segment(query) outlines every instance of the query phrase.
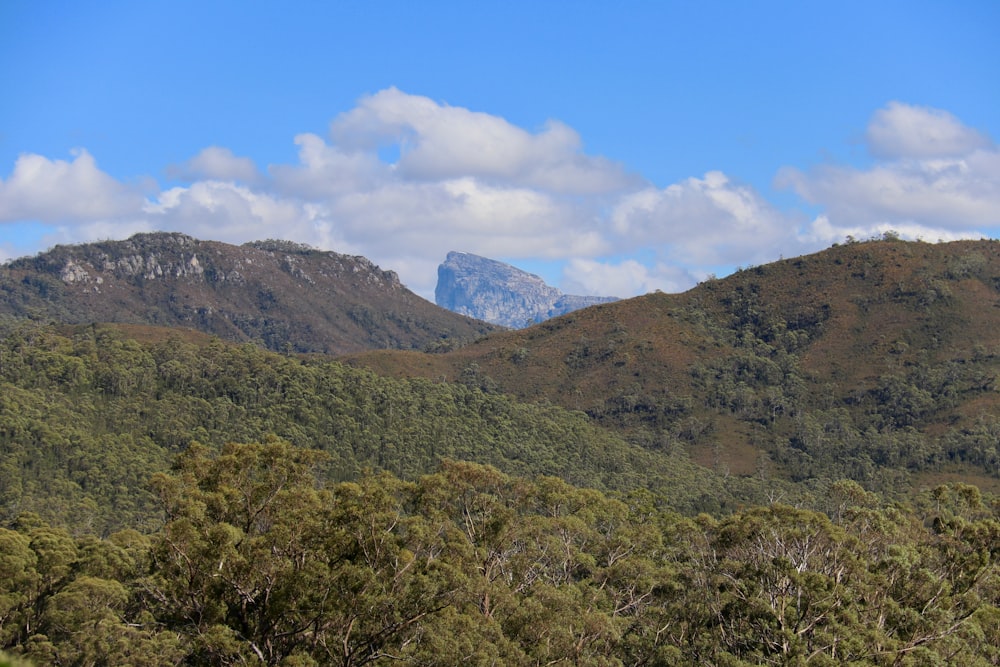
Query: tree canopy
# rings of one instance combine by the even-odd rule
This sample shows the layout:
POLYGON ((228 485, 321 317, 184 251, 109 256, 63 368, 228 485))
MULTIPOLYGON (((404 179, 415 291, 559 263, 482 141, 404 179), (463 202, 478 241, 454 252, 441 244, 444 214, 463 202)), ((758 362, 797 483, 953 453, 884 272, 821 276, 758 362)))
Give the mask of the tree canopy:
POLYGON ((129 529, 105 537, 77 536, 27 513, 0 529, 0 648, 37 664, 345 665, 719 665, 810 664, 909 665, 940 664, 994 665, 1000 663, 1000 570, 1000 520, 970 486, 940 487, 917 507, 884 504, 851 482, 838 486, 839 510, 835 516, 779 504, 742 509, 723 518, 687 517, 652 505, 647 492, 616 498, 548 476, 512 477, 486 465, 444 460, 437 471, 408 482, 386 472, 366 474, 354 481, 324 484, 316 474, 329 455, 275 439, 260 443, 228 445, 216 454, 194 446, 179 456, 170 472, 156 475, 151 486, 165 518, 163 526, 145 535, 129 529))

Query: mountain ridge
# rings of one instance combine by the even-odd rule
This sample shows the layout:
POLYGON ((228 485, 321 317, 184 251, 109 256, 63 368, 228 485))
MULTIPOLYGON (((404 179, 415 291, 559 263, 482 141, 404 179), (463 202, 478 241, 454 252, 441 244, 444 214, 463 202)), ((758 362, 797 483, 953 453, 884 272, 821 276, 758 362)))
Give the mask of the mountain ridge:
POLYGON ((496 329, 492 326, 439 308, 408 290, 393 271, 384 271, 366 258, 322 251, 288 241, 262 240, 237 246, 214 241, 202 241, 180 233, 140 233, 126 240, 59 246, 35 256, 17 259, 0 266, 0 314, 48 319, 69 323, 108 322, 187 327, 235 341, 254 341, 272 350, 340 354, 378 348, 421 349, 469 340, 496 329))

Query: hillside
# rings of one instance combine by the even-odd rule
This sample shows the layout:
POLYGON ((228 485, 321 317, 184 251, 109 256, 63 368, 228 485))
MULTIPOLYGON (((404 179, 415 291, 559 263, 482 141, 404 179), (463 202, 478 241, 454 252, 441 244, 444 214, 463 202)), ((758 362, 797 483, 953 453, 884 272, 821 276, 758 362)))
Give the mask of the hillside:
POLYGON ((496 327, 439 308, 406 289, 392 271, 383 271, 363 257, 348 256, 281 241, 262 241, 238 246, 194 239, 179 233, 138 234, 127 240, 58 247, 37 256, 19 259, 0 266, 0 314, 69 323, 114 322, 190 328, 235 341, 252 341, 273 350, 338 354, 380 348, 419 349, 452 345, 494 331, 496 327))
POLYGON ((195 441, 216 452, 227 442, 260 442, 277 436, 302 449, 321 449, 329 456, 323 477, 328 481, 356 480, 366 469, 385 470, 409 480, 434 471, 444 459, 479 462, 518 476, 552 475, 581 486, 624 491, 642 488, 651 492, 664 504, 684 511, 715 510, 765 498, 765 487, 752 481, 727 483, 721 476, 694 464, 682 453, 653 453, 628 443, 620 435, 592 424, 583 414, 550 405, 530 404, 463 384, 387 378, 316 355, 302 357, 275 354, 251 344, 234 344, 200 335, 182 337, 148 327, 43 325, 22 321, 0 322, 0 524, 28 510, 56 523, 85 527, 102 534, 118 528, 157 525, 147 484, 150 475, 167 470, 172 459, 195 441))
POLYGON ((523 330, 494 334, 449 354, 434 357, 410 353, 371 353, 353 356, 349 362, 391 375, 462 379, 528 400, 547 401, 586 413, 605 426, 624 429, 652 449, 676 438, 703 464, 740 474, 767 474, 800 481, 823 475, 851 477, 874 487, 893 486, 901 474, 918 480, 947 471, 985 485, 994 484, 1000 467, 997 374, 1000 369, 1000 244, 995 242, 911 243, 890 239, 836 246, 819 253, 742 270, 725 279, 708 281, 681 295, 654 294, 582 310, 523 330))

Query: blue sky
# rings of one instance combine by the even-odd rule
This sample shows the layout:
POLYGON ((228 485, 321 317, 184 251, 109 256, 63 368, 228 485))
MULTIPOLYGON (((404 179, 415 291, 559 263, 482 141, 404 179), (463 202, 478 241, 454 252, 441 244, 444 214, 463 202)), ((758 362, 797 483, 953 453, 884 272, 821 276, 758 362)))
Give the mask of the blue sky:
POLYGON ((888 230, 929 241, 1000 235, 1000 2, 980 2, 495 2, 161 2, 1 0, 0 13, 0 260, 36 253, 59 243, 126 237, 138 231, 168 230, 235 243, 264 238, 286 238, 337 252, 366 255, 422 295, 432 297, 437 267, 450 249, 471 252, 518 264, 571 293, 629 296, 657 289, 681 291, 708 275, 822 249, 851 235, 862 239, 888 230))

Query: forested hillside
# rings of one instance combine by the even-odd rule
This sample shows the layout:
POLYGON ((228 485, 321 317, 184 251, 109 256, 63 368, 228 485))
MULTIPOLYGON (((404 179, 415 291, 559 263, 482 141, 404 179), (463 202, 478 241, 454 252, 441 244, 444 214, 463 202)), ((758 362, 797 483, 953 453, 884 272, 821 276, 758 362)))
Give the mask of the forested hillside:
POLYGON ((101 535, 125 527, 151 527, 159 521, 146 483, 151 474, 166 470, 174 456, 196 441, 216 451, 226 442, 259 441, 273 434, 301 447, 324 450, 329 457, 322 474, 327 481, 352 480, 367 468, 390 471, 408 480, 432 471, 446 458, 489 463, 513 475, 556 475, 574 484, 604 489, 650 489, 665 504, 684 511, 719 510, 741 502, 760 502, 776 488, 759 479, 726 478, 692 463, 682 451, 649 452, 594 424, 584 415, 555 406, 529 404, 472 386, 417 379, 393 380, 322 358, 303 359, 268 352, 250 344, 236 345, 204 337, 193 343, 169 334, 161 341, 141 343, 111 327, 58 327, 15 321, 7 323, 0 343, 0 519, 11 520, 24 510, 38 513, 47 520, 101 535))
POLYGON ((387 375, 459 378, 474 376, 482 387, 585 412, 598 423, 629 434, 630 439, 656 450, 662 442, 681 442, 701 464, 737 474, 763 474, 799 482, 818 477, 848 477, 880 491, 940 481, 945 472, 993 489, 1000 471, 1000 399, 996 383, 1000 363, 1000 243, 989 241, 937 244, 904 242, 891 237, 882 240, 849 243, 812 255, 744 269, 727 278, 707 281, 683 294, 653 294, 579 311, 524 330, 492 335, 444 356, 373 352, 352 357, 349 362, 387 375))

